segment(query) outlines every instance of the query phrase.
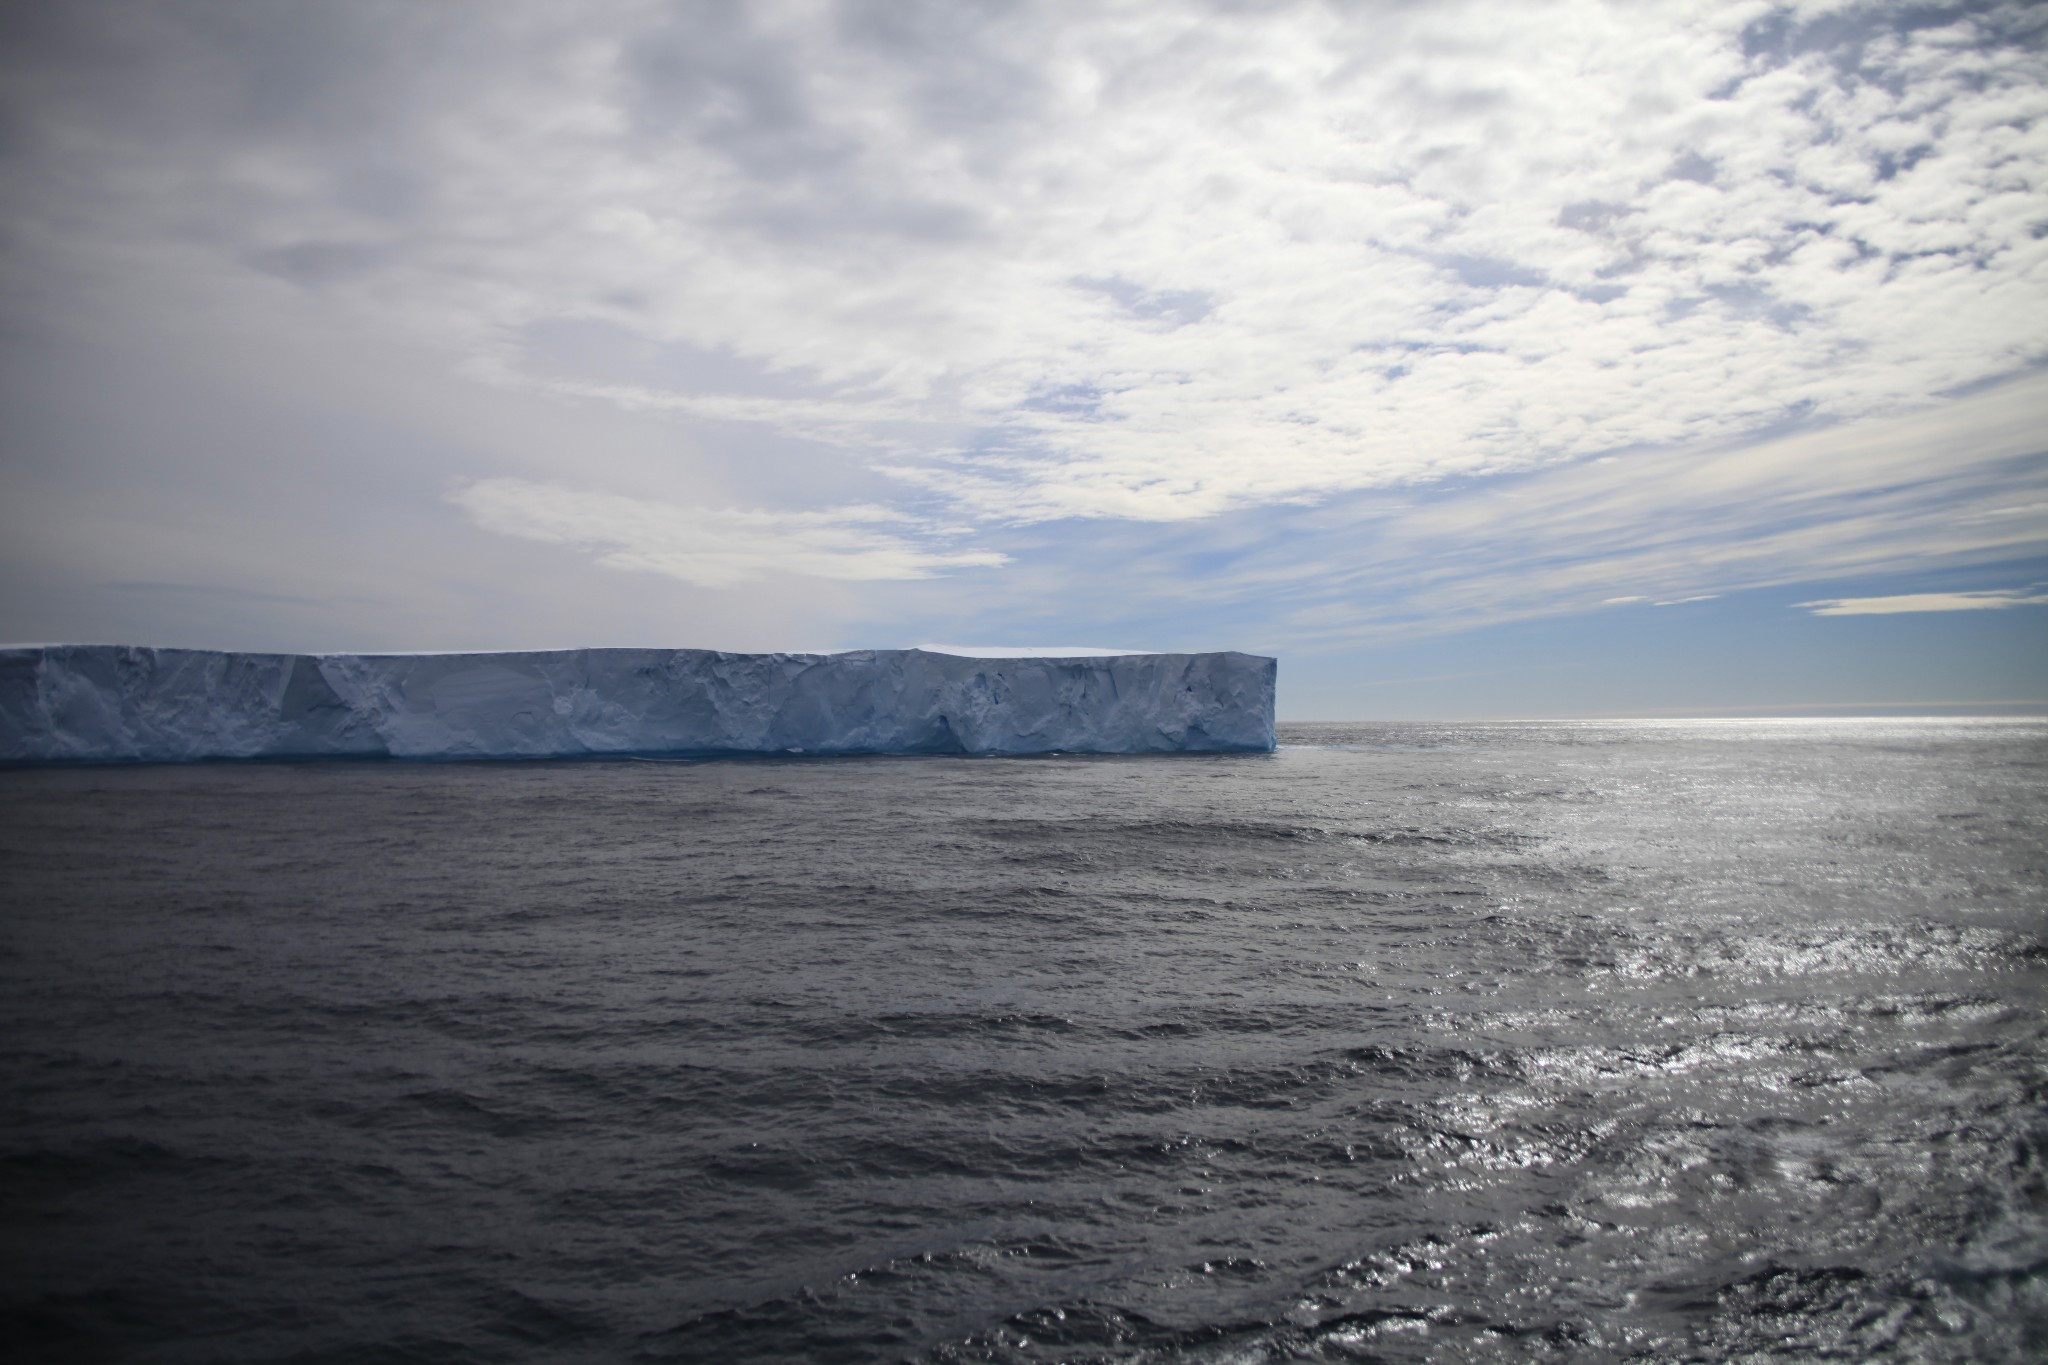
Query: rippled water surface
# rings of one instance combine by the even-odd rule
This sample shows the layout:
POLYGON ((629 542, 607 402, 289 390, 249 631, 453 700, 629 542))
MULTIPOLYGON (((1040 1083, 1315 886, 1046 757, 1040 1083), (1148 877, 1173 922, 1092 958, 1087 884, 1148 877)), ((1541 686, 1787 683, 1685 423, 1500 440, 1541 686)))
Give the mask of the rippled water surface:
POLYGON ((0 772, 0 1313, 28 1359, 173 1361, 1274 1361, 1883 1359, 2020 1361, 2048 1354, 2047 724, 1886 721, 1285 727, 1279 754, 1229 758, 244 766, 0 772))

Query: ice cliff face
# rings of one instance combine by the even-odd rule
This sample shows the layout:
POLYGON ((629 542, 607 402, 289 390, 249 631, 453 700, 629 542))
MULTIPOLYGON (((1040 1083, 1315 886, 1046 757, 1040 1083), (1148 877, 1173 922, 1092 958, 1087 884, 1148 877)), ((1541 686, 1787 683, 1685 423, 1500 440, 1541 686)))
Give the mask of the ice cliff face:
POLYGON ((514 653, 399 655, 280 655, 111 646, 53 646, 0 650, 0 763, 147 762, 286 757, 507 758, 608 755, 1239 752, 1269 751, 1274 745, 1275 660, 1238 653, 1121 655, 1112 657, 979 659, 912 650, 750 655, 698 650, 599 649, 514 653))

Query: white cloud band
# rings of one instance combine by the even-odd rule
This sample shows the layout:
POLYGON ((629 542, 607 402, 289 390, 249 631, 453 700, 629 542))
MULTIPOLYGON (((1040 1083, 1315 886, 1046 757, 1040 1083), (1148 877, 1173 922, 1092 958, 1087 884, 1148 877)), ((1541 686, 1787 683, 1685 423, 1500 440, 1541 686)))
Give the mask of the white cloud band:
POLYGON ((2010 589, 1813 600, 1796 604, 1820 616, 1886 615, 1894 614, 1992 610, 2024 605, 2048 604, 2048 595, 2025 589, 2010 589))
POLYGON ((929 578, 946 569, 1002 566, 1008 557, 992 551, 931 549, 899 532, 917 529, 905 517, 882 508, 854 506, 818 511, 783 512, 685 507, 510 478, 475 480, 450 495, 478 526, 493 532, 586 550, 604 567, 657 573, 702 587, 727 588, 780 573, 843 580, 901 580, 929 578))

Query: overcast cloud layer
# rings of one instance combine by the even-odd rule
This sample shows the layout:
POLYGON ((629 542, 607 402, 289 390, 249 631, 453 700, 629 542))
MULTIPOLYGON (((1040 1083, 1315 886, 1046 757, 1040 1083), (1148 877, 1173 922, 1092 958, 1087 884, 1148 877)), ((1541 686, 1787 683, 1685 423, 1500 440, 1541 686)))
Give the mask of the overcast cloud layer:
MULTIPOLYGON (((466 412, 566 413, 539 438, 443 442, 386 483, 405 516, 466 518, 474 532, 715 593, 762 593, 794 577, 854 584, 935 579, 986 604, 1070 601, 1066 618, 1108 621, 1088 584, 1106 571, 1155 604, 1258 601, 1270 643, 1378 633, 2009 558, 2048 549, 2037 381, 2048 348, 2048 10, 1862 3, 910 4, 909 3, 90 4, 9 8, 5 38, 6 306, 12 336, 62 335, 72 348, 155 349, 305 407, 330 379, 323 368, 425 372, 451 396, 391 397, 414 380, 330 376, 413 431, 474 431, 466 412), (337 347, 350 358, 280 359, 291 345, 337 347)), ((18 515, 58 506, 107 508, 17 438, 7 456, 18 515)), ((836 603, 923 636, 964 620, 928 589, 836 603)))

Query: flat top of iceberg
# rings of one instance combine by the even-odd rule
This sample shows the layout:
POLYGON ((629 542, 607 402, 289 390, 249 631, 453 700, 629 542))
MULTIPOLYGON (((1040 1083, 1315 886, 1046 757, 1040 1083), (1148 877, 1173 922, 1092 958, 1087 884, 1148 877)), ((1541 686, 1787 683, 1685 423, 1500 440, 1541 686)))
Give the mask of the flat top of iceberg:
POLYGON ((1110 657, 1159 654, 1165 651, 1142 649, 1111 648, 1084 646, 999 646, 943 644, 920 644, 912 647, 920 651, 972 658, 1049 658, 1110 657))
MULTIPOLYGON (((1115 657, 1148 656, 1169 653, 1201 653, 1210 651, 1166 651, 1149 649, 1084 646, 1040 646, 968 645, 927 643, 902 648, 952 656, 983 659, 1115 657)), ((323 658, 355 657, 368 658, 485 657, 500 655, 565 654, 594 649, 669 649, 665 646, 604 646, 550 645, 534 647, 480 650, 404 650, 398 649, 306 651, 306 657, 323 658)), ((745 655, 786 655, 823 657, 888 651, 855 646, 851 648, 801 648, 770 650, 709 650, 705 652, 745 655)), ((125 648, 129 646, 73 641, 0 641, 0 650, 39 650, 125 648)), ((240 653, 245 651, 220 651, 201 646, 138 646, 142 648, 176 650, 194 653, 240 653)), ((295 651, 248 651, 261 654, 291 654, 295 651)))

